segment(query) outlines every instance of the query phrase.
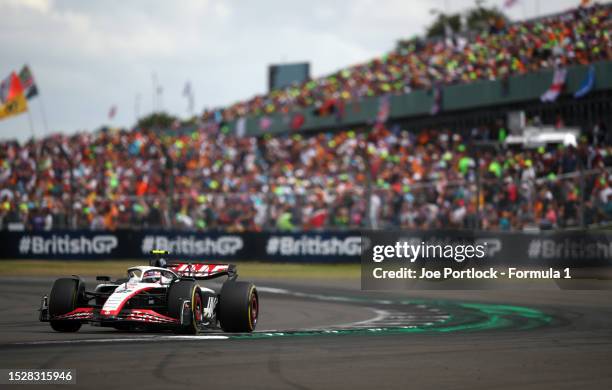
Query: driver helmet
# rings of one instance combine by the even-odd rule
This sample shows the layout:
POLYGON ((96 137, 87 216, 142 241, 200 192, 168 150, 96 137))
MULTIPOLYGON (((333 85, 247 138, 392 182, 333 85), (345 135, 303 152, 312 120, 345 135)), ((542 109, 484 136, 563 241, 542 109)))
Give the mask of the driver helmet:
POLYGON ((157 270, 149 270, 144 272, 142 278, 142 282, 147 283, 157 283, 161 281, 161 272, 157 270))
POLYGON ((160 258, 156 260, 154 264, 156 267, 165 268, 167 268, 167 262, 164 258, 160 258))
POLYGON ((164 276, 163 273, 158 270, 148 270, 143 273, 142 280, 143 283, 156 283, 167 284, 171 282, 171 278, 164 276))

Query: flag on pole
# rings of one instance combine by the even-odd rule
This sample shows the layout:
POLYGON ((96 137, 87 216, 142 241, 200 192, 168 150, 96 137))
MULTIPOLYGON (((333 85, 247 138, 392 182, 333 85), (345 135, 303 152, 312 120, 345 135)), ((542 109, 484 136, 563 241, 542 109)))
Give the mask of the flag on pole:
POLYGON ((246 122, 247 122, 245 117, 240 117, 236 122, 235 129, 235 133, 237 137, 244 137, 247 131, 246 126, 246 122))
POLYGON ((24 90, 25 95, 28 100, 38 95, 38 89, 31 71, 28 66, 29 65, 24 65, 19 74, 19 77, 24 90))
POLYGON ((387 94, 379 97, 379 105, 376 117, 376 124, 384 124, 387 120, 389 116, 391 107, 390 95, 387 94))
POLYGON ((297 130, 304 124, 305 120, 305 116, 301 113, 297 113, 291 118, 290 125, 291 129, 293 130, 297 130))
POLYGON ((10 76, 5 79, 0 85, 0 120, 6 118, 22 113, 28 110, 27 101, 24 90, 19 78, 15 72, 12 72, 10 76))
POLYGON ((583 81, 578 91, 575 91, 574 98, 581 98, 589 93, 593 89, 595 82, 595 69, 592 64, 589 68, 586 78, 583 81))
POLYGON ((265 116, 259 120, 259 127, 260 129, 265 131, 269 129, 272 126, 273 122, 269 117, 265 116))
POLYGON ((564 86, 567 74, 567 70, 564 68, 556 68, 553 76, 553 80, 552 84, 546 92, 540 98, 542 102, 554 102, 560 94, 564 86))
POLYGON ((8 96, 11 85, 11 80, 12 74, 10 75, 0 82, 0 103, 3 104, 8 100, 8 96))
POLYGON ((108 115, 108 118, 112 120, 115 116, 117 112, 117 108, 116 105, 114 105, 110 107, 108 115))
POLYGON ((190 81, 187 81, 184 87, 183 94, 184 97, 188 97, 191 95, 192 91, 191 85, 190 81))
POLYGON ((191 82, 187 81, 184 87, 183 91, 183 95, 188 101, 188 110, 191 114, 192 113, 194 108, 194 97, 191 82))
POLYGON ((451 26, 447 21, 444 25, 444 30, 445 38, 452 38, 454 34, 453 28, 451 26))
POLYGON ((433 100, 430 112, 431 115, 435 115, 439 113, 442 109, 442 88, 437 83, 433 88, 433 100))

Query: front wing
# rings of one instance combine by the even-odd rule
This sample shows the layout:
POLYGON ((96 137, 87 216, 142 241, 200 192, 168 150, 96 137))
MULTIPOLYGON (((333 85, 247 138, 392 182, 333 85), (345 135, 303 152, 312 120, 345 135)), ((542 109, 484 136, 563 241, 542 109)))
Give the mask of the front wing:
POLYGON ((140 325, 154 325, 170 327, 170 328, 180 326, 187 324, 192 320, 192 315, 189 300, 184 303, 181 318, 173 318, 155 311, 149 308, 132 308, 124 309, 114 315, 109 315, 103 314, 101 308, 97 307, 79 307, 68 313, 50 318, 48 310, 48 299, 46 296, 42 299, 40 311, 40 321, 44 322, 53 321, 78 321, 96 326, 107 326, 111 327, 123 324, 140 325))

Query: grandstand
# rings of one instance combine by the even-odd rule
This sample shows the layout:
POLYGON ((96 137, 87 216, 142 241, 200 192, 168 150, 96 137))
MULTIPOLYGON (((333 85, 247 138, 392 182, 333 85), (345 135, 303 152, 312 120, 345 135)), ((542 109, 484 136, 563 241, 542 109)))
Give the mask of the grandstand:
MULTIPOLYGON (((437 85, 450 85, 474 82, 480 80, 499 80, 514 75, 521 75, 560 66, 583 65, 610 59, 610 4, 575 9, 564 13, 510 25, 494 33, 486 31, 441 39, 424 40, 419 38, 399 42, 395 50, 365 63, 340 70, 333 74, 236 103, 222 110, 223 120, 230 121, 244 116, 280 113, 286 114, 300 107, 330 108, 334 104, 388 94, 401 95, 414 90, 429 89, 437 85)), ((204 113, 212 118, 214 111, 204 113)))
POLYGON ((160 131, 156 129, 106 130, 69 136, 59 134, 21 144, 14 142, 0 143, 0 227, 11 230, 91 229, 96 230, 140 228, 231 231, 349 229, 369 227, 422 229, 443 227, 511 231, 530 229, 556 229, 605 224, 612 222, 612 113, 612 55, 610 5, 580 8, 546 18, 513 24, 494 32, 488 31, 445 39, 401 41, 394 51, 371 61, 222 108, 204 112, 196 128, 160 131), (553 125, 558 129, 577 128, 582 132, 574 145, 554 144, 514 147, 506 145, 508 112, 525 113, 528 126, 553 125), (540 97, 550 86, 554 71, 567 68, 564 90, 555 102, 540 102, 540 97), (586 95, 578 99, 573 96, 590 71, 596 81, 586 95))

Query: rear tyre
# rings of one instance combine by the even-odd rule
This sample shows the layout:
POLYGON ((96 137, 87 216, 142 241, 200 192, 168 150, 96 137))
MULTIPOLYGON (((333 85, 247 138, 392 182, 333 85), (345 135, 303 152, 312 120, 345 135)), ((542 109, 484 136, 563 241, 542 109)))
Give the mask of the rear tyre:
POLYGON ((249 282, 226 281, 222 286, 219 299, 218 312, 218 316, 220 323, 222 329, 227 332, 251 332, 256 328, 259 311, 259 303, 257 290, 253 284, 249 282))
POLYGON ((201 292, 199 287, 194 281, 186 280, 182 280, 172 284, 169 289, 167 302, 168 304, 168 316, 182 320, 184 302, 189 301, 192 315, 189 323, 184 325, 175 330, 177 333, 190 334, 197 334, 199 330, 199 325, 202 321, 203 310, 201 292))
POLYGON ((82 322, 73 320, 53 320, 54 317, 68 313, 77 308, 79 303, 83 301, 85 286, 80 280, 72 278, 60 278, 54 282, 49 298, 49 309, 50 325, 55 331, 62 332, 75 332, 79 330, 82 322))

